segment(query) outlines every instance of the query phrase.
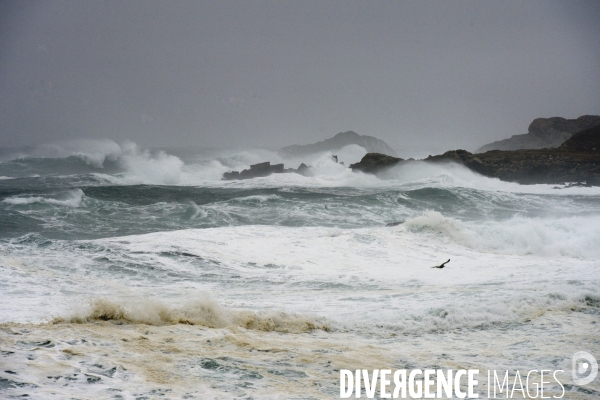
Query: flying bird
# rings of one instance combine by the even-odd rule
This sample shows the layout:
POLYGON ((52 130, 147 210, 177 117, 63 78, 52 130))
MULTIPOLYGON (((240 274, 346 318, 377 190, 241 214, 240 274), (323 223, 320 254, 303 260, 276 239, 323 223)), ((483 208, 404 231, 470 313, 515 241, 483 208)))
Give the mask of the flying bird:
POLYGON ((438 266, 435 266, 431 268, 436 268, 441 269, 445 267, 445 263, 446 264, 451 261, 450 260, 449 258, 447 261, 438 266))

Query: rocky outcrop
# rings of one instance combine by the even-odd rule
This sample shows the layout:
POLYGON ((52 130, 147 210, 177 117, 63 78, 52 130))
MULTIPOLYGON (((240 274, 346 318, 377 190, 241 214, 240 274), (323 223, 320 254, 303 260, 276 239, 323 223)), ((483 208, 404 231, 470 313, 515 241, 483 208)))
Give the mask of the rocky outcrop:
MULTIPOLYGON (((600 185, 600 126, 579 133, 558 148, 534 149, 510 151, 502 151, 496 150, 478 154, 474 154, 464 150, 453 150, 440 155, 432 156, 416 162, 441 163, 456 162, 482 175, 508 181, 524 184, 565 184, 569 182, 579 182, 568 186, 595 185, 600 185)), ((401 159, 380 154, 369 153, 359 162, 350 166, 351 170, 369 173, 377 173, 406 161, 401 159)))
POLYGON ((337 133, 334 137, 317 143, 306 145, 293 145, 282 148, 278 154, 282 157, 297 157, 309 154, 338 150, 348 145, 357 145, 365 148, 368 153, 379 153, 397 157, 396 153, 388 144, 383 141, 371 136, 366 136, 360 135, 352 131, 337 133))
POLYGON ((223 174, 223 180, 236 180, 249 179, 268 176, 274 173, 298 173, 302 175, 310 175, 310 167, 309 167, 303 163, 296 169, 290 168, 284 170, 284 164, 279 164, 271 165, 269 161, 257 164, 251 165, 250 169, 246 169, 240 172, 236 171, 227 172, 223 174))
POLYGON ((360 162, 350 165, 350 168, 354 171, 361 171, 367 173, 377 173, 394 166, 404 160, 400 158, 378 153, 368 153, 362 158, 360 162))
POLYGON ((585 182, 589 185, 600 185, 600 152, 569 151, 565 149, 556 148, 552 149, 539 149, 508 151, 491 151, 479 154, 473 154, 464 150, 449 151, 441 155, 429 157, 423 161, 430 162, 444 162, 453 161, 464 165, 476 172, 489 177, 495 177, 505 181, 517 182, 523 184, 534 184, 538 183, 553 184, 563 184, 567 182, 585 182))
POLYGON ((600 152, 600 126, 597 126, 578 133, 574 135, 560 146, 559 149, 566 151, 585 152, 600 152))
POLYGON ((561 144, 572 137, 575 133, 600 125, 600 116, 596 115, 585 115, 575 119, 567 119, 559 117, 545 118, 536 118, 529 126, 527 134, 515 135, 510 138, 488 144, 480 148, 475 152, 480 153, 492 150, 511 150, 530 149, 553 148, 560 146, 561 144))

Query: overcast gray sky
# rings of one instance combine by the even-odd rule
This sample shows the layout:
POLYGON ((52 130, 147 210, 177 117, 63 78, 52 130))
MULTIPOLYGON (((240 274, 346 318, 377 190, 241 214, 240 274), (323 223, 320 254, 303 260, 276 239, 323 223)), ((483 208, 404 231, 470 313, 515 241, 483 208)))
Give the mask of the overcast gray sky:
POLYGON ((535 117, 563 116, 570 119, 585 114, 600 114, 600 2, 594 1, 150 1, 2 1, 0 5, 0 147, 19 146, 80 137, 130 139, 144 146, 188 146, 213 147, 233 146, 274 147, 315 142, 347 129, 381 138, 394 147, 429 145, 473 149, 488 142, 524 132, 535 117))

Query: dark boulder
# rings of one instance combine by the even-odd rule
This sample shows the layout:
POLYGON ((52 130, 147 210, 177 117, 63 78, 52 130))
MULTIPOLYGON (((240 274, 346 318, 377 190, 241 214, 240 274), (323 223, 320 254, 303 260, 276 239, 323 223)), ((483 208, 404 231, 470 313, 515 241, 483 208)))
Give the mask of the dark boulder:
POLYGON ((225 172, 223 175, 223 179, 226 180, 232 180, 241 179, 240 176, 240 172, 238 171, 233 171, 229 172, 225 172))
POLYGON ((600 152, 600 126, 597 126, 578 133, 577 133, 558 148, 561 150, 569 151, 592 152, 600 152))
POLYGON ((350 168, 354 171, 360 171, 368 173, 376 173, 388 168, 392 167, 396 165, 403 160, 403 159, 382 154, 378 153, 368 153, 362 158, 360 162, 350 165, 350 168))

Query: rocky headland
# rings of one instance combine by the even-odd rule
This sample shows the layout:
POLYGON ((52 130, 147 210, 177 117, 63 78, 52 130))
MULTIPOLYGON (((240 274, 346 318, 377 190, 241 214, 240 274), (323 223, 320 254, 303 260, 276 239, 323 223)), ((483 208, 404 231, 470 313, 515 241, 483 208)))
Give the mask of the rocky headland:
POLYGON ((567 119, 559 117, 545 118, 536 118, 529 126, 527 134, 514 135, 510 138, 494 142, 483 146, 476 151, 476 153, 481 153, 493 150, 514 150, 531 149, 554 148, 558 147, 567 140, 571 138, 575 133, 600 125, 600 116, 596 115, 585 115, 575 119, 567 119))
MULTIPOLYGON (((549 184, 555 184, 576 183, 588 185, 600 185, 600 125, 576 134, 556 148, 534 149, 507 151, 495 150, 474 154, 464 150, 452 150, 440 155, 430 156, 422 161, 430 163, 440 163, 455 162, 463 165, 472 170, 485 176, 498 178, 502 180, 526 184, 542 183, 549 184)), ((370 173, 377 173, 407 161, 400 158, 371 153, 364 156, 360 162, 349 166, 352 170, 370 173)))

